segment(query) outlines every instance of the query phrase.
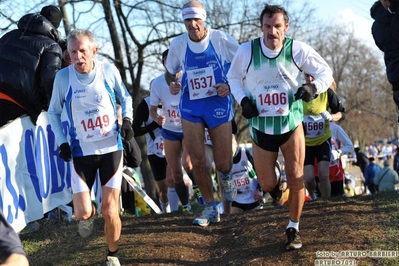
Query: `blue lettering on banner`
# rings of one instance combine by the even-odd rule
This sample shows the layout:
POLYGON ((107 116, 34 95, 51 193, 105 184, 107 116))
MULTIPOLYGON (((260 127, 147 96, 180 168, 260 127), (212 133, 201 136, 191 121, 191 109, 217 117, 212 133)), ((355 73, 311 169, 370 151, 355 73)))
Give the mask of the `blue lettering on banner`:
POLYGON ((25 156, 28 173, 29 173, 31 181, 33 185, 36 196, 41 203, 42 203, 42 201, 39 183, 39 178, 36 173, 36 163, 34 151, 34 134, 33 130, 26 130, 25 133, 25 156))
MULTIPOLYGON (((62 160, 58 155, 59 151, 55 135, 50 124, 46 123, 41 125, 39 124, 35 127, 28 125, 22 128, 22 138, 19 142, 20 151, 12 151, 6 142, 0 144, 0 165, 1 169, 0 180, 1 187, 0 192, 0 208, 6 216, 6 220, 11 224, 29 215, 26 211, 29 203, 27 201, 31 199, 36 199, 41 203, 46 203, 45 207, 55 207, 49 205, 52 198, 59 193, 63 198, 67 188, 71 188, 71 164, 62 160), (29 187, 29 194, 24 193, 26 187, 29 187), (14 162, 19 166, 14 169, 14 162), (17 156, 13 155, 20 154, 17 156)), ((63 121, 62 124, 64 132, 68 133, 70 126, 67 121, 63 121)))
MULTIPOLYGON (((12 199, 12 202, 16 211, 15 212, 15 219, 18 219, 18 217, 19 208, 20 206, 23 212, 26 208, 25 201, 23 197, 22 196, 18 196, 17 192, 13 186, 11 182, 11 172, 8 163, 8 159, 7 152, 4 145, 0 145, 0 150, 1 160, 2 160, 5 171, 5 184, 7 189, 11 195, 12 199)), ((12 214, 12 206, 8 205, 7 207, 8 211, 8 214, 6 218, 9 223, 13 222, 14 218, 12 214)), ((3 203, 2 199, 4 198, 2 196, 0 192, 0 209, 4 209, 3 203)))
POLYGON ((43 128, 40 125, 37 129, 36 136, 36 143, 35 147, 36 155, 36 161, 41 163, 37 163, 37 172, 38 176, 43 177, 38 181, 42 181, 38 183, 40 184, 41 183, 40 189, 42 198, 47 198, 49 194, 50 190, 50 176, 51 175, 47 174, 49 169, 48 150, 47 143, 43 128))
POLYGON ((36 132, 36 143, 34 144, 34 138, 32 129, 25 132, 25 155, 29 173, 37 198, 41 202, 50 195, 64 190, 65 186, 70 187, 70 165, 62 160, 58 155, 59 151, 58 147, 56 147, 55 135, 51 128, 51 124, 46 126, 47 138, 44 129, 40 126, 38 126, 36 132))
POLYGON ((49 158, 51 165, 51 171, 52 185, 51 194, 62 192, 65 188, 65 186, 70 187, 70 163, 66 162, 58 156, 59 152, 59 149, 56 144, 55 135, 51 128, 51 125, 47 125, 47 134, 48 138, 47 143, 50 154, 49 158))

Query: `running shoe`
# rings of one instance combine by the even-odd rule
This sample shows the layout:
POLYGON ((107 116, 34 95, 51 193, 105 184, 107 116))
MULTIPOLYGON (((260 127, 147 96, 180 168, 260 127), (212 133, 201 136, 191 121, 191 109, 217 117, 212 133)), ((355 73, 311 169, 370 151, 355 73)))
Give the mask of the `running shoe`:
POLYGON ((118 257, 111 256, 107 256, 106 262, 106 266, 119 266, 121 265, 119 261, 118 257))
POLYGON ((195 224, 201 226, 207 226, 211 223, 215 223, 220 221, 220 215, 216 208, 212 206, 206 206, 198 218, 194 219, 193 224, 195 224))
POLYGON ((287 228, 286 231, 287 240, 285 244, 287 250, 293 250, 300 249, 302 246, 302 242, 298 231, 294 228, 287 228))
POLYGON ((85 238, 89 236, 93 233, 93 229, 94 217, 92 217, 86 220, 82 220, 79 222, 78 229, 80 235, 84 238, 85 238))
POLYGON ((192 209, 190 204, 188 204, 182 207, 182 212, 186 214, 193 214, 192 209))
POLYGON ((225 201, 230 203, 231 201, 232 203, 235 199, 237 194, 237 190, 235 185, 234 184, 231 174, 230 174, 225 178, 220 178, 221 182, 221 186, 223 191, 225 201))
POLYGON ((316 201, 318 198, 316 193, 314 193, 313 196, 310 196, 310 201, 316 201))
POLYGON ((281 198, 283 193, 282 188, 282 181, 281 174, 276 185, 272 191, 270 192, 269 193, 273 200, 277 202, 280 201, 281 198))

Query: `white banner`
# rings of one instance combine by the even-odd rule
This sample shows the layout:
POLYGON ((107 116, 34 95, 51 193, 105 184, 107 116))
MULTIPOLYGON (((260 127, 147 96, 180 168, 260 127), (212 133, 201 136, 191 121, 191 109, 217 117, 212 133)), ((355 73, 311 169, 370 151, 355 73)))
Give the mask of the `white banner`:
MULTIPOLYGON (((29 117, 19 118, 8 124, 0 129, 0 206, 7 220, 17 232, 21 231, 27 223, 42 218, 43 214, 63 204, 69 203, 72 199, 70 180, 70 163, 67 163, 58 157, 58 147, 55 140, 55 136, 48 121, 48 117, 46 112, 42 112, 38 119, 36 127, 34 126, 29 117)), ((69 131, 69 124, 64 122, 64 132, 69 131)))

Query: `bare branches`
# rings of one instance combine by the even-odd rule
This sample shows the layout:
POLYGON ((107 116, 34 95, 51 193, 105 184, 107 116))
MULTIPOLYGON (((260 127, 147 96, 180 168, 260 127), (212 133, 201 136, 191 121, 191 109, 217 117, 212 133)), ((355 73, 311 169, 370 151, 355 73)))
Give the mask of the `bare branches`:
MULTIPOLYGON (((164 71, 159 55, 169 46, 171 39, 186 31, 181 16, 181 7, 184 1, 164 0, 57 0, 63 15, 63 22, 59 30, 64 32, 65 37, 72 29, 87 28, 96 33, 100 46, 99 55, 117 65, 137 104, 142 98, 141 91, 148 88, 151 80, 164 71)), ((333 70, 338 92, 347 110, 347 118, 342 124, 353 137, 368 142, 377 136, 388 137, 391 131, 391 121, 396 121, 396 113, 392 98, 390 84, 387 82, 381 54, 373 55, 371 49, 360 40, 355 38, 350 25, 336 25, 320 28, 321 23, 317 21, 315 14, 317 7, 313 8, 309 3, 290 0, 281 0, 268 3, 278 3, 286 8, 290 16, 290 25, 289 36, 309 43, 327 60, 333 70), (373 130, 368 129, 369 125, 373 125, 373 130)), ((240 43, 256 38, 261 35, 259 17, 264 4, 253 0, 218 0, 201 0, 207 10, 207 27, 224 30, 229 33, 240 43)), ((48 0, 21 1, 1 0, 0 17, 0 34, 16 28, 19 18, 27 13, 39 12, 42 6, 55 3, 48 0)), ((241 118, 240 109, 238 105, 236 110, 239 129, 244 139, 249 137, 245 120, 241 118)), ((396 133, 396 123, 394 127, 396 133)))

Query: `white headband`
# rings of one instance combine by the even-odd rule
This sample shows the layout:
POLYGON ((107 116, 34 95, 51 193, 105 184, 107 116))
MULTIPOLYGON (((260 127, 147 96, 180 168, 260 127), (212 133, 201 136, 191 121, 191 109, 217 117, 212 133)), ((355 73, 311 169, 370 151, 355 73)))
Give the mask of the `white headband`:
POLYGON ((206 20, 206 10, 202 8, 198 7, 187 7, 182 10, 182 16, 183 20, 194 18, 196 18, 200 19, 204 21, 206 20))

